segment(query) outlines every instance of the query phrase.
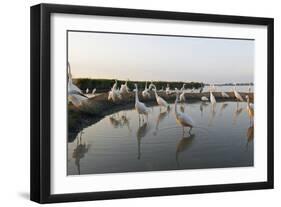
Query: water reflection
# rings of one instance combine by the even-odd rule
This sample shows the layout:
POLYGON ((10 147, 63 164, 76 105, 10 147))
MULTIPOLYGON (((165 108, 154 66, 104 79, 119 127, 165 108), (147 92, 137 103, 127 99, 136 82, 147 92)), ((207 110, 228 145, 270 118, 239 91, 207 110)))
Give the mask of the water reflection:
POLYGON ((85 154, 89 151, 90 145, 89 145, 84 142, 83 144, 82 140, 82 136, 83 132, 83 131, 80 132, 80 136, 78 135, 76 148, 73 151, 72 157, 75 161, 75 164, 77 168, 77 169, 79 176, 81 172, 80 169, 80 160, 85 157, 85 154))
POLYGON ((254 137, 254 126, 250 126, 247 130, 247 145, 246 146, 248 150, 248 145, 253 141, 254 137))
POLYGON ((141 159, 141 141, 143 137, 145 137, 149 130, 149 126, 147 122, 144 122, 142 125, 140 121, 139 126, 139 127, 136 134, 137 138, 138 148, 138 154, 137 158, 138 160, 141 159))
MULTIPOLYGON (((136 172, 156 170, 195 169, 218 167, 244 167, 253 165, 253 149, 254 129, 250 127, 247 113, 242 113, 245 103, 240 103, 238 109, 236 102, 218 102, 216 108, 209 103, 191 102, 185 108, 186 112, 192 117, 196 125, 191 135, 187 134, 183 136, 179 126, 177 125, 175 115, 168 110, 159 112, 158 106, 151 107, 151 111, 147 120, 139 119, 138 113, 134 109, 130 110, 124 110, 108 116, 80 132, 74 141, 68 143, 68 175, 103 173, 130 172, 136 172), (237 119, 237 125, 233 128, 233 120, 237 119), (202 133, 205 129, 208 133, 202 133), (218 117, 217 113, 223 115, 218 117), (247 144, 247 150, 244 149, 247 144)), ((173 103, 170 108, 174 107, 173 103)))
POLYGON ((236 125, 237 124, 237 120, 238 118, 241 114, 243 110, 243 108, 241 105, 240 107, 238 103, 235 112, 234 110, 233 117, 233 125, 236 125))
POLYGON ((179 156, 180 154, 190 148, 192 144, 195 137, 195 134, 191 134, 191 135, 184 137, 184 135, 178 143, 177 142, 176 153, 176 160, 178 168, 180 167, 179 156))

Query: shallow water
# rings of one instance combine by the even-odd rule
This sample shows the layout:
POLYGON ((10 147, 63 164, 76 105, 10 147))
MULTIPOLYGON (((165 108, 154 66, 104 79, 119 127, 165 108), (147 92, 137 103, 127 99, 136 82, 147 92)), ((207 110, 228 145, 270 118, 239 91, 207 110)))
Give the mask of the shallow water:
POLYGON ((210 104, 206 104, 199 102, 195 102, 182 105, 178 105, 178 110, 182 109, 191 116, 196 124, 196 128, 192 129, 191 134, 188 133, 189 129, 187 127, 184 134, 181 126, 176 124, 174 112, 174 104, 171 104, 171 111, 162 110, 157 106, 151 107, 151 112, 148 117, 148 121, 140 119, 137 113, 134 109, 121 111, 117 113, 107 116, 98 122, 86 128, 78 134, 75 140, 68 144, 68 175, 106 173, 170 170, 183 169, 193 169, 212 168, 253 166, 253 127, 250 127, 250 123, 246 109, 246 103, 226 102, 217 103, 214 109, 210 104))

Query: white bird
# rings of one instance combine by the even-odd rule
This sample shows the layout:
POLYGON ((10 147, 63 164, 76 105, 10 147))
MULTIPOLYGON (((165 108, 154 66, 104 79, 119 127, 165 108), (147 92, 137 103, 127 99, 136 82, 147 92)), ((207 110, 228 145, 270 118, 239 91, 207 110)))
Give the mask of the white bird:
MULTIPOLYGON (((143 99, 144 98, 150 98, 150 95, 149 90, 151 89, 147 88, 147 83, 146 81, 145 88, 142 92, 143 99)), ((150 84, 150 86, 151 86, 151 85, 150 84)))
POLYGON ((184 133, 184 127, 188 127, 190 128, 189 132, 189 134, 194 126, 194 123, 191 117, 192 116, 190 116, 186 113, 181 112, 177 110, 178 96, 179 98, 178 92, 176 96, 175 107, 175 111, 176 119, 177 123, 183 127, 183 135, 184 133))
POLYGON ((221 92, 222 97, 227 98, 229 98, 229 95, 226 93, 222 91, 221 92))
POLYGON ((250 124, 251 126, 253 122, 254 112, 254 104, 250 103, 248 94, 246 97, 247 101, 247 109, 248 115, 250 119, 250 124))
POLYGON ((157 102, 160 107, 160 111, 161 110, 161 106, 162 107, 168 108, 169 106, 169 104, 161 97, 157 94, 157 90, 155 85, 153 85, 154 89, 153 90, 155 94, 155 97, 157 102))
POLYGON ((213 85, 212 87, 211 85, 210 92, 210 101, 212 104, 212 105, 216 104, 216 100, 215 97, 212 92, 214 89, 213 85))
POLYGON ((251 86, 249 86, 248 89, 248 93, 251 93, 251 86))
POLYGON ((236 90, 236 83, 234 87, 233 86, 233 91, 235 96, 238 101, 244 101, 242 97, 236 90))
POLYGON ((187 92, 183 91, 180 95, 179 98, 180 100, 179 101, 183 103, 186 101, 185 97, 185 93, 187 92))
POLYGON ((94 95, 96 91, 96 89, 95 87, 92 91, 93 96, 94 95))
POLYGON ((202 96, 201 99, 203 101, 209 101, 209 100, 206 96, 202 96))
POLYGON ((127 81, 126 80, 125 84, 121 84, 120 90, 120 94, 123 95, 128 94, 129 93, 129 89, 127 85, 127 81))
POLYGON ((108 100, 112 100, 114 102, 118 100, 119 99, 121 99, 120 91, 117 89, 117 80, 115 80, 115 83, 111 89, 111 91, 110 91, 108 96, 108 100))
POLYGON ((88 97, 84 95, 80 89, 74 84, 73 85, 72 78, 72 77, 70 65, 68 62, 68 99, 74 106, 79 107, 82 105, 83 101, 87 100, 88 98, 88 97))
POLYGON ((171 94, 170 88, 168 83, 167 85, 166 89, 166 93, 167 95, 171 94))
POLYGON ((145 104, 139 101, 138 95, 138 91, 137 84, 135 84, 135 107, 136 111, 140 114, 138 115, 145 115, 147 117, 150 110, 149 109, 145 104))
POLYGON ((89 93, 89 89, 87 87, 86 92, 87 95, 89 93))
POLYGON ((186 86, 185 82, 180 90, 182 93, 185 89, 185 84, 186 86))

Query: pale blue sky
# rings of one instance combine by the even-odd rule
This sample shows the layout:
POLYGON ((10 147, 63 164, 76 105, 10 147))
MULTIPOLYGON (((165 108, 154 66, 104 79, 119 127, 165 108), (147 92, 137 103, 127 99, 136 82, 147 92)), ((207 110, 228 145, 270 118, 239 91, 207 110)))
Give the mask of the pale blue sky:
POLYGON ((223 39, 161 36, 117 34, 105 33, 75 32, 68 32, 69 46, 68 45, 69 60, 74 78, 94 78, 142 80, 184 81, 196 81, 208 83, 243 82, 253 82, 254 62, 254 40, 239 40, 223 39))

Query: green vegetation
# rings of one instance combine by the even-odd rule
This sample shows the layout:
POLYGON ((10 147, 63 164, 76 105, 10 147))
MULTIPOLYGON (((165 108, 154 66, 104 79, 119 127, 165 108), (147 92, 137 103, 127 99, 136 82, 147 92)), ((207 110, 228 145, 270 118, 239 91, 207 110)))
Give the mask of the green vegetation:
MULTIPOLYGON (((82 79, 75 79, 74 82, 82 91, 84 91, 88 88, 91 90, 95 88, 97 89, 97 92, 105 92, 109 91, 115 82, 115 79, 90 79, 84 78, 82 79)), ((186 83, 186 88, 192 89, 193 88, 197 89, 205 85, 203 83, 195 82, 173 82, 157 81, 153 81, 154 85, 156 85, 157 89, 160 90, 163 86, 164 91, 168 83, 170 85, 170 89, 178 88, 179 89, 182 87, 183 83, 186 83)), ((140 90, 145 88, 145 81, 128 81, 127 85, 130 89, 134 89, 134 84, 137 83, 140 90)), ((118 87, 125 83, 126 80, 118 80, 118 87)), ((148 81, 148 85, 152 82, 148 81)))

